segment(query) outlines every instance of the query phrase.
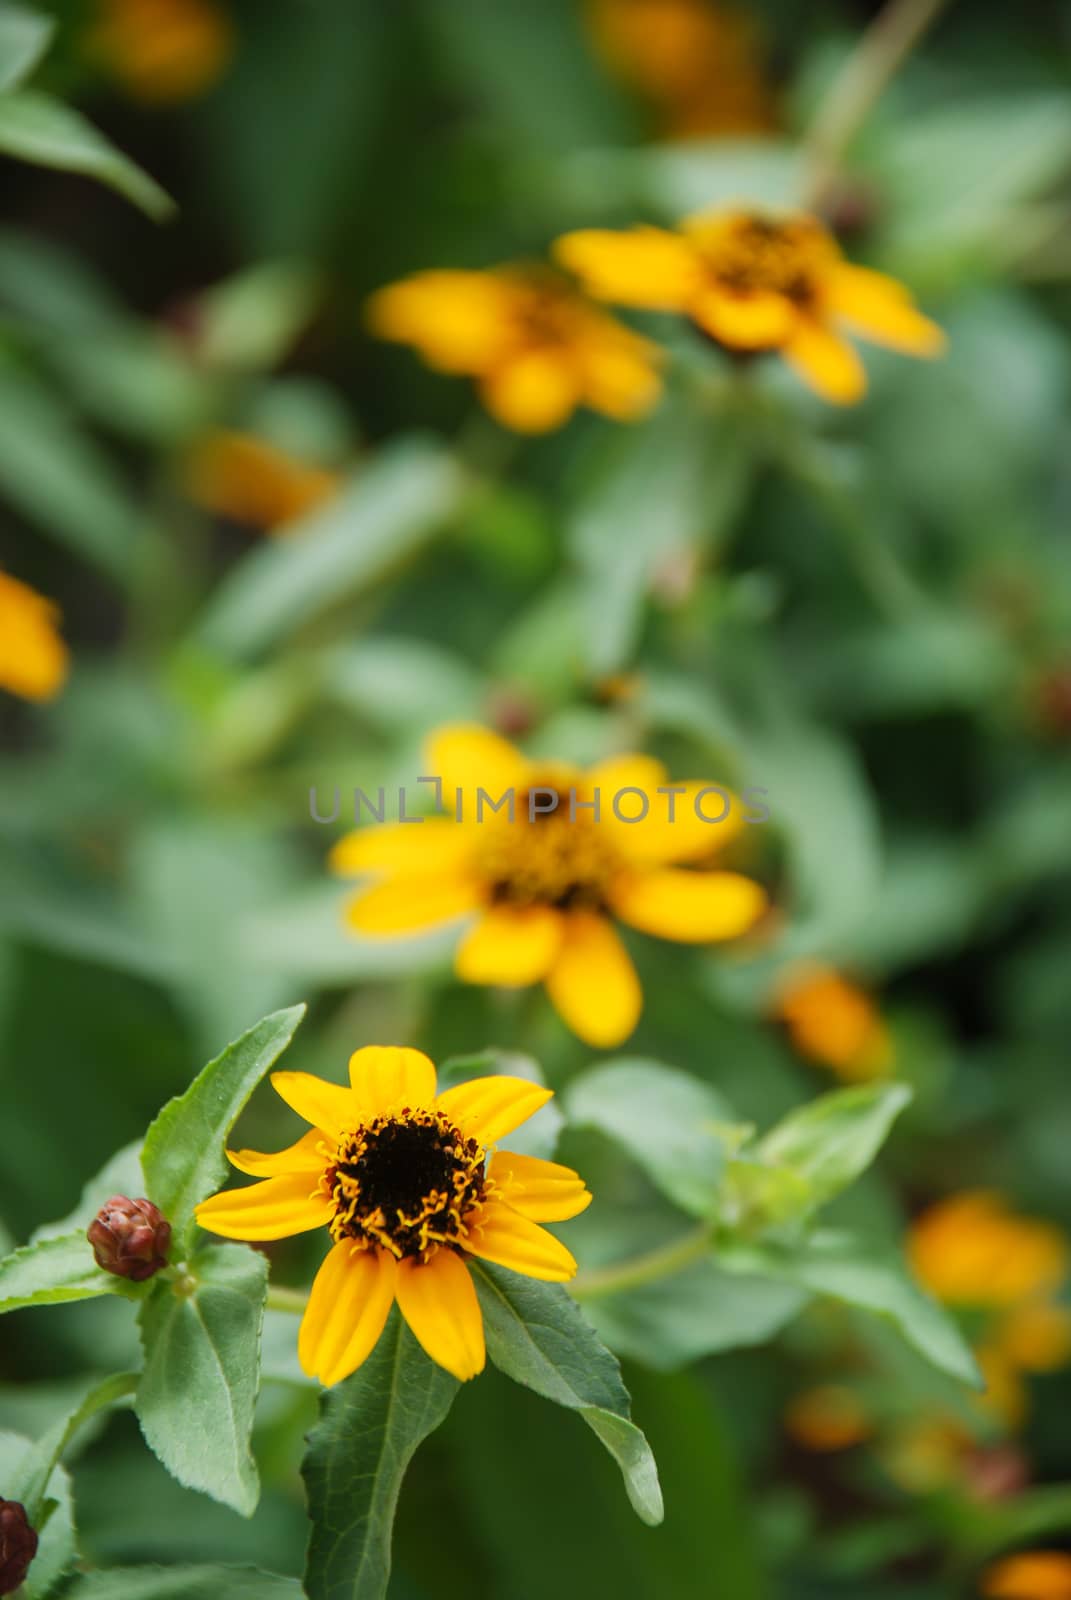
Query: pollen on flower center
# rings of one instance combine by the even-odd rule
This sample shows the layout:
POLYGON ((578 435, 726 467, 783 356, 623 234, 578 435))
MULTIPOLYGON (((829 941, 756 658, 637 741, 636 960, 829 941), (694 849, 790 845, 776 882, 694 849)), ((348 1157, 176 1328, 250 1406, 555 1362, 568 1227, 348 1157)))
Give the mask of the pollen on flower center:
POLYGON ((823 230, 808 217, 777 219, 755 214, 742 214, 695 225, 692 235, 695 246, 715 280, 724 287, 741 292, 765 291, 780 294, 800 304, 807 303, 815 298, 834 247, 823 230))
POLYGON ((521 907, 543 905, 565 910, 596 909, 603 904, 608 886, 619 865, 615 852, 596 823, 578 807, 571 809, 569 794, 558 793, 556 808, 530 816, 528 791, 517 794, 514 820, 501 819, 488 829, 479 849, 478 868, 494 902, 521 907))
POLYGON ((466 1138, 442 1112, 404 1109, 396 1115, 382 1117, 344 1134, 321 1183, 336 1208, 329 1228, 334 1239, 387 1248, 396 1258, 417 1257, 426 1262, 440 1246, 462 1246, 468 1234, 468 1220, 489 1196, 492 1186, 484 1171, 486 1151, 474 1138, 466 1138))

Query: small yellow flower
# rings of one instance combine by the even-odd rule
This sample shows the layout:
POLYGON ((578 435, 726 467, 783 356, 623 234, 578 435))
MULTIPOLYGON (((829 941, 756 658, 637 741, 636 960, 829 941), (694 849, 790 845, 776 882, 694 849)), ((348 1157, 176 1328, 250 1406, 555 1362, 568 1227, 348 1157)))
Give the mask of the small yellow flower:
POLYGON ((99 0, 99 19, 90 36, 90 47, 133 97, 147 104, 177 103, 195 98, 216 82, 230 61, 234 45, 232 25, 224 12, 210 0, 99 0))
POLYGON ((486 1363, 482 1316, 466 1260, 480 1258, 542 1281, 567 1282, 577 1270, 573 1256, 541 1223, 564 1221, 584 1211, 592 1197, 570 1168, 494 1147, 551 1098, 552 1091, 513 1076, 486 1077, 437 1093, 436 1070, 429 1058, 415 1049, 369 1046, 350 1058, 348 1089, 301 1072, 277 1071, 270 1081, 283 1100, 312 1126, 292 1147, 275 1154, 227 1151, 234 1167, 263 1181, 244 1189, 220 1192, 197 1207, 197 1221, 207 1230, 231 1239, 266 1242, 325 1226, 333 1242, 313 1284, 299 1333, 298 1354, 303 1370, 329 1387, 355 1371, 374 1349, 394 1302, 427 1354, 461 1381, 474 1377, 486 1363))
POLYGON ((804 1449, 817 1453, 834 1453, 850 1448, 866 1440, 873 1430, 861 1402, 850 1388, 828 1383, 803 1391, 792 1399, 785 1413, 785 1427, 791 1438, 804 1449))
POLYGON ((579 296, 571 286, 545 270, 509 267, 488 271, 437 270, 422 272, 377 291, 369 303, 369 322, 379 337, 414 346, 429 366, 446 373, 474 376, 485 408, 503 425, 521 433, 541 433, 558 428, 583 404, 618 421, 632 421, 653 407, 659 396, 658 348, 579 296))
POLYGON ((195 503, 215 514, 252 527, 285 532, 286 526, 330 497, 338 488, 338 475, 296 459, 255 435, 221 430, 209 434, 194 447, 185 466, 186 491, 195 503))
POLYGON ((982 1593, 989 1600, 1071 1600, 1071 1555, 1060 1551, 1023 1552, 1006 1558, 989 1567, 982 1580, 982 1593))
POLYGON ((839 330, 842 323, 870 340, 921 358, 939 355, 946 342, 940 329, 917 310, 907 289, 892 278, 845 261, 835 240, 817 218, 806 214, 773 215, 741 210, 719 210, 686 219, 676 231, 641 226, 626 232, 584 229, 558 239, 555 254, 595 297, 625 305, 682 313, 728 351, 739 353, 779 352, 804 382, 830 403, 851 405, 865 393, 866 375, 858 355, 839 330))
POLYGON ((456 973, 468 983, 523 987, 543 981, 559 1014, 578 1036, 596 1048, 617 1045, 633 1031, 642 1009, 642 992, 633 964, 610 919, 614 917, 660 939, 704 943, 736 937, 751 928, 766 908, 766 894, 755 881, 731 871, 691 871, 676 864, 701 861, 724 843, 742 824, 741 806, 720 790, 696 781, 677 785, 671 797, 664 767, 645 755, 621 755, 585 771, 528 760, 502 737, 476 726, 453 726, 432 735, 425 753, 425 771, 440 776, 445 805, 454 815, 359 830, 338 841, 330 863, 341 875, 376 874, 381 881, 359 892, 347 911, 350 928, 366 936, 408 934, 476 912, 477 920, 458 947, 456 973), (479 789, 495 803, 512 794, 514 811, 481 809, 479 789))
POLYGON ((68 672, 68 651, 58 631, 59 611, 54 604, 26 585, 0 571, 0 687, 27 700, 43 701, 54 697, 62 687, 68 672))
POLYGON ((775 1012, 786 1025, 794 1047, 803 1055, 827 1067, 846 1083, 861 1083, 887 1075, 892 1066, 892 1046, 888 1031, 868 994, 831 969, 816 965, 795 969, 781 985, 775 999, 775 1012))

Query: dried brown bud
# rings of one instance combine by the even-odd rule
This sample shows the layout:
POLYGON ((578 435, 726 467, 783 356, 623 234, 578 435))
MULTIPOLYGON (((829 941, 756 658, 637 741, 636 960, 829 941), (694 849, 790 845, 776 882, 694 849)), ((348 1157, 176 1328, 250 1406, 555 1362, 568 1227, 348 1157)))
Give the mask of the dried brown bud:
POLYGON ((20 1502, 0 1499, 0 1595, 12 1595, 23 1582, 38 1547, 38 1535, 29 1523, 23 1506, 20 1502))
POLYGON ((147 1279, 166 1265, 171 1236, 171 1227, 157 1207, 145 1198, 131 1199, 124 1196, 112 1196, 101 1209, 87 1231, 97 1264, 104 1270, 136 1282, 147 1279))

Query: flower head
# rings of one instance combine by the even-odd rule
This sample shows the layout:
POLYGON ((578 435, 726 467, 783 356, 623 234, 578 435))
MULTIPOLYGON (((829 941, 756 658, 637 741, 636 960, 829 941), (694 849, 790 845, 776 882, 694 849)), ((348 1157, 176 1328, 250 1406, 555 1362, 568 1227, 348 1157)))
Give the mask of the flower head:
POLYGON ((350 1059, 348 1089, 296 1071, 272 1075, 274 1089, 313 1128, 291 1148, 270 1156, 247 1150, 227 1153, 237 1169, 264 1180, 243 1190, 220 1192, 197 1207, 199 1225, 227 1238, 269 1241, 324 1226, 333 1242, 314 1283, 299 1335, 298 1356, 305 1371, 329 1386, 351 1374, 373 1350, 394 1302, 428 1355, 462 1381, 482 1371, 485 1357, 482 1317, 466 1260, 480 1258, 543 1281, 563 1282, 575 1275, 576 1263, 566 1248, 539 1224, 567 1220, 583 1211, 592 1198, 575 1172, 555 1163, 495 1149, 499 1141, 535 1113, 553 1092, 515 1076, 486 1077, 437 1093, 436 1071, 428 1057, 411 1048, 360 1048, 350 1059))
POLYGON ((567 1025, 589 1044, 610 1048, 632 1033, 643 1005, 639 979, 611 920, 617 918, 644 932, 674 941, 704 943, 734 938, 748 930, 766 909, 766 894, 755 881, 732 871, 693 871, 679 864, 703 860, 741 826, 742 808, 725 790, 696 781, 671 785, 661 764, 643 755, 620 755, 584 772, 529 760, 499 736, 478 726, 442 728, 428 743, 427 770, 440 776, 444 798, 454 816, 359 830, 341 839, 332 853, 332 868, 345 875, 374 874, 380 881, 360 891, 348 907, 348 923, 358 933, 375 936, 408 934, 476 912, 476 921, 457 949, 456 972, 467 983, 521 987, 545 981, 550 998, 567 1025))
POLYGON ((556 254, 594 297, 626 305, 682 313, 727 350, 738 353, 779 352, 805 382, 827 401, 847 405, 860 399, 866 388, 865 371, 854 348, 839 332, 842 323, 868 339, 915 356, 934 357, 945 347, 942 331, 917 310, 908 291, 894 279, 845 261, 835 240, 818 219, 805 213, 776 215, 740 210, 719 210, 686 219, 676 231, 642 226, 627 232, 582 229, 557 241, 556 254))
POLYGON ((135 1282, 144 1281, 166 1266, 171 1240, 171 1227, 157 1207, 145 1198, 133 1199, 118 1194, 107 1200, 87 1230, 87 1239, 92 1246, 96 1263, 104 1270, 135 1282))
POLYGON ((314 508, 335 493, 339 481, 335 473, 296 458, 253 434, 220 430, 207 435, 193 448, 186 465, 186 487, 192 501, 212 513, 255 528, 284 531, 289 524, 314 508))
POLYGON ((29 700, 44 701, 56 695, 65 681, 68 668, 68 651, 58 631, 58 610, 51 602, 17 580, 0 571, 0 687, 29 700))
POLYGON ((659 396, 658 348, 582 298, 569 284, 547 270, 509 267, 488 271, 438 270, 422 272, 379 290, 369 302, 371 328, 383 338, 414 346, 430 366, 445 373, 475 376, 485 408, 504 426, 525 434, 555 430, 583 404, 620 421, 631 421, 649 410, 659 396))
POLYGON ((1019 1553, 1000 1560, 987 1569, 982 1582, 982 1594, 989 1600, 1071 1600, 1071 1555, 1065 1552, 1040 1550, 1019 1553))
POLYGON ((100 16, 89 41, 93 50, 133 97, 149 105, 184 102, 204 92, 217 80, 227 66, 233 51, 233 30, 227 17, 212 0, 99 0, 100 16))
POLYGON ((775 999, 776 1014, 786 1025, 793 1044, 801 1054, 825 1066, 846 1082, 866 1082, 889 1073, 893 1057, 890 1036, 872 1001, 862 989, 831 969, 816 965, 797 969, 781 984, 775 999))
POLYGON ((36 1554, 38 1546, 38 1534, 29 1524, 24 1507, 19 1501, 0 1499, 0 1595, 12 1594, 19 1589, 36 1554))

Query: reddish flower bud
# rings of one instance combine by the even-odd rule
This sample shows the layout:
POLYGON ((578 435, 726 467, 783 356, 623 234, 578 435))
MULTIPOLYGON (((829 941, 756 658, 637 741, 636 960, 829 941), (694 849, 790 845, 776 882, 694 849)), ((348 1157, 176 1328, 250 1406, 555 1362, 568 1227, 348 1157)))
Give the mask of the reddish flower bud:
POLYGON ((112 1196, 101 1209, 87 1231, 97 1264, 104 1270, 136 1282, 147 1279, 166 1265, 171 1236, 171 1227, 157 1207, 145 1198, 131 1199, 124 1196, 112 1196))
POLYGON ((23 1582, 38 1547, 38 1535, 28 1522, 24 1508, 21 1503, 0 1498, 0 1595, 12 1595, 23 1582))

